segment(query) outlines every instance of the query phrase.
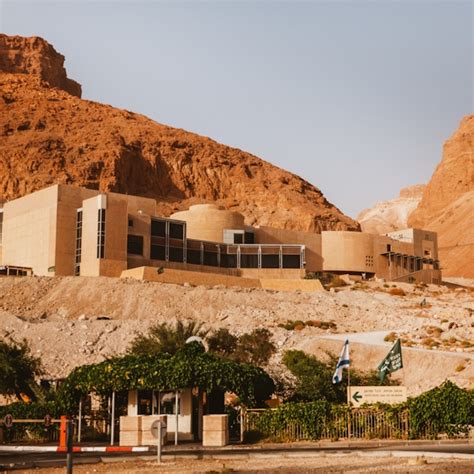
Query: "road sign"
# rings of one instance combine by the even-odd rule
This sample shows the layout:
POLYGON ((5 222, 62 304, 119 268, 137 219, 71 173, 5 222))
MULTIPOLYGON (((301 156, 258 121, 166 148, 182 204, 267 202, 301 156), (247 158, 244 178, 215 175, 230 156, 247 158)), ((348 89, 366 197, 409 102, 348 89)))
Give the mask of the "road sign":
POLYGON ((407 400, 407 391, 405 386, 352 386, 347 389, 348 402, 357 407, 364 404, 383 403, 393 404, 403 402, 407 400))
POLYGON ((11 414, 7 414, 4 418, 4 424, 6 428, 12 428, 13 426, 13 416, 11 414))

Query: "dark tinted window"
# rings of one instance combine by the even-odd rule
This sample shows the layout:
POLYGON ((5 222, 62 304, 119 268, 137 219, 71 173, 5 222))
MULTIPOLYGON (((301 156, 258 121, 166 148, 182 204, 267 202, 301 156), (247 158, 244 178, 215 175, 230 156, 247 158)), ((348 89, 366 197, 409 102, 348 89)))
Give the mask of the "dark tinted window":
POLYGON ((241 254, 240 259, 240 267, 243 268, 258 268, 258 255, 241 254))
POLYGON ((133 235, 128 235, 127 240, 127 253, 130 254, 139 255, 143 255, 143 236, 133 235))
POLYGON ((154 236, 158 236, 165 237, 166 223, 165 221, 156 220, 152 219, 151 224, 151 235, 154 236))
POLYGON ((279 268, 280 264, 279 255, 271 255, 262 254, 262 268, 279 268))
POLYGON ((198 250, 192 250, 188 249, 187 252, 187 263, 196 264, 201 264, 201 252, 198 250))
POLYGON ((240 233, 234 233, 234 241, 233 243, 237 244, 241 244, 245 243, 243 241, 244 235, 240 233))
POLYGON ((245 243, 250 244, 254 244, 255 242, 255 236, 254 232, 245 232, 244 237, 244 239, 245 243))
POLYGON ((299 268, 301 267, 300 262, 300 255, 283 255, 283 268, 299 268))
POLYGON ((169 234, 170 238, 181 240, 184 240, 184 224, 170 223, 169 226, 169 234))
POLYGON ((160 260, 165 260, 165 246, 161 245, 151 245, 150 257, 151 259, 160 260))
POLYGON ((169 261, 179 262, 183 262, 184 258, 184 253, 183 248, 169 247, 169 261))

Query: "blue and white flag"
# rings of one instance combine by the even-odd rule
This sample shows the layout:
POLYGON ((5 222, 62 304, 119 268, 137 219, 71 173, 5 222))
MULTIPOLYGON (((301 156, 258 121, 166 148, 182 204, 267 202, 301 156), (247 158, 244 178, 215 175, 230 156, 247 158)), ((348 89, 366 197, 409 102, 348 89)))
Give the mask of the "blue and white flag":
POLYGON ((340 383, 342 380, 343 368, 349 368, 350 364, 349 353, 349 340, 346 340, 342 349, 336 368, 335 372, 332 379, 333 384, 340 383))

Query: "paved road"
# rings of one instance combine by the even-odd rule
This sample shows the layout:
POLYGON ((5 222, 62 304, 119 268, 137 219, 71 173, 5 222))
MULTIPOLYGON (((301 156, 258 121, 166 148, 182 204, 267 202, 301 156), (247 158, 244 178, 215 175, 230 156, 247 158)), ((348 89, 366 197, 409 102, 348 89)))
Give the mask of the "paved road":
MULTIPOLYGON (((320 447, 308 445, 291 446, 285 445, 254 448, 234 448, 225 450, 193 449, 180 449, 164 450, 164 459, 169 456, 175 456, 183 459, 187 457, 193 458, 210 457, 214 458, 227 457, 236 458, 240 456, 247 458, 254 456, 267 455, 283 456, 291 452, 293 456, 297 453, 308 455, 313 454, 317 456, 318 452, 346 453, 360 451, 371 452, 375 454, 385 452, 405 452, 408 456, 409 452, 423 452, 426 456, 432 453, 434 457, 441 454, 448 455, 460 455, 464 457, 470 454, 474 463, 474 443, 446 444, 420 444, 402 445, 394 443, 377 447, 369 446, 365 447, 361 446, 356 448, 336 446, 328 446, 320 447)), ((40 467, 61 467, 65 465, 65 454, 55 453, 22 453, 0 452, 0 470, 10 470, 40 467)), ((120 453, 76 453, 74 457, 74 464, 98 463, 104 458, 125 458, 129 459, 138 458, 154 458, 154 453, 148 453, 145 457, 143 453, 120 453)))

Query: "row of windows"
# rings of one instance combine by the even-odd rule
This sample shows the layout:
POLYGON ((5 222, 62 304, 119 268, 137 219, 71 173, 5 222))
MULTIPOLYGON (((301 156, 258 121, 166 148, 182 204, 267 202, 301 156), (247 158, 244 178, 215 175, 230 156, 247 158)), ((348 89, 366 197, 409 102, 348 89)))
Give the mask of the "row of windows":
POLYGON ((97 258, 105 258, 105 229, 106 209, 98 209, 98 219, 97 242, 97 258))
POLYGON ((191 248, 175 247, 171 246, 151 244, 150 255, 150 259, 155 260, 168 261, 226 268, 301 268, 303 263, 300 249, 298 253, 283 253, 280 255, 276 246, 275 251, 279 253, 269 254, 261 253, 259 247, 254 247, 250 249, 244 247, 245 251, 251 250, 253 253, 241 253, 243 252, 231 253, 226 251, 226 246, 221 246, 215 251, 203 250, 205 249, 198 250, 191 248))
POLYGON ((80 275, 80 269, 82 250, 82 226, 83 214, 82 210, 78 210, 76 216, 76 235, 75 258, 75 274, 76 276, 80 275))

